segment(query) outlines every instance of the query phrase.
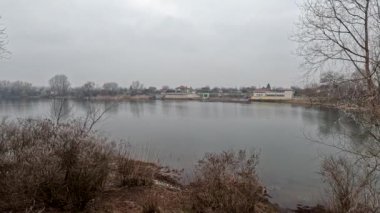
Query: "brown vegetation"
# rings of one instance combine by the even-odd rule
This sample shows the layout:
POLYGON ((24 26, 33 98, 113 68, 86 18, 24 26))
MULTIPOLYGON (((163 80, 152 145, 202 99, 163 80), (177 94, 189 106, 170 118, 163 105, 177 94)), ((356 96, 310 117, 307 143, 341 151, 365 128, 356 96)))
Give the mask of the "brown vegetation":
POLYGON ((84 132, 75 121, 67 124, 55 124, 49 120, 20 120, 16 122, 3 122, 0 127, 0 211, 22 211, 33 206, 37 208, 52 207, 64 210, 67 209, 75 209, 80 210, 84 209, 87 203, 102 191, 109 171, 109 155, 111 151, 109 146, 102 144, 104 140, 98 137, 84 132))
POLYGON ((255 153, 250 155, 245 151, 234 152, 230 151, 219 154, 208 154, 196 165, 194 181, 190 185, 190 196, 191 208, 196 212, 224 212, 228 213, 271 212, 277 211, 273 206, 269 205, 266 197, 265 190, 259 181, 256 172, 256 166, 258 162, 258 157, 255 153))
POLYGON ((197 165, 194 180, 189 186, 183 186, 178 183, 180 172, 151 163, 133 160, 128 146, 122 145, 116 145, 87 128, 83 121, 54 122, 50 120, 39 120, 27 119, 15 121, 3 121, 0 126, 0 212, 55 212, 60 211, 115 212, 179 212, 185 210, 189 212, 267 212, 276 209, 266 200, 263 186, 259 183, 255 169, 257 162, 257 155, 247 155, 244 150, 237 153, 231 151, 220 154, 209 154, 197 165))
POLYGON ((351 161, 346 158, 336 158, 330 157, 323 162, 322 170, 322 174, 329 186, 331 197, 329 203, 328 201, 330 211, 336 213, 355 212, 359 213, 378 212, 379 208, 378 201, 379 203, 379 197, 374 177, 366 168, 360 168, 351 161))

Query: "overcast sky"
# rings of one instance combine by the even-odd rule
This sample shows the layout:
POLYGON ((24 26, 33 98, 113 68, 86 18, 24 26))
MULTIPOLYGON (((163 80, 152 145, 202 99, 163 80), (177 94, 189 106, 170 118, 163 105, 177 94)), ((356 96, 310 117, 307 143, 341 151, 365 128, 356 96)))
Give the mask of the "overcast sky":
POLYGON ((0 61, 0 80, 25 80, 37 85, 46 85, 49 78, 58 73, 67 75, 74 86, 82 85, 86 81, 90 80, 100 84, 113 80, 123 86, 129 86, 132 81, 138 80, 146 86, 151 85, 159 87, 163 85, 222 86, 264 86, 268 82, 276 86, 289 86, 301 83, 303 74, 299 67, 300 59, 293 55, 296 45, 288 39, 293 31, 298 15, 296 0, 101 0, 0 0, 1 24, 7 28, 9 43, 7 47, 12 53, 10 59, 0 61))

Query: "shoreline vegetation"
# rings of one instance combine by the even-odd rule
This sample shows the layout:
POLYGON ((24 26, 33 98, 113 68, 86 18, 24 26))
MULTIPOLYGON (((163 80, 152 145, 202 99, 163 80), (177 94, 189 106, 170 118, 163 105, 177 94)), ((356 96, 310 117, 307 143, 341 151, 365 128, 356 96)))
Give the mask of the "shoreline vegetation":
POLYGON ((154 101, 158 100, 165 101, 194 101, 205 102, 236 103, 244 103, 248 104, 253 103, 271 103, 288 104, 309 107, 315 107, 335 109, 351 112, 363 112, 368 111, 368 108, 362 107, 352 104, 348 103, 344 103, 337 101, 332 102, 323 98, 299 97, 294 98, 289 100, 252 100, 248 98, 231 98, 227 97, 221 98, 210 98, 206 100, 199 98, 179 98, 161 99, 157 99, 153 96, 144 95, 138 96, 134 96, 122 95, 120 96, 100 96, 88 98, 68 97, 19 97, 3 99, 0 98, 0 100, 52 100, 57 99, 87 101, 108 101, 112 102, 125 101, 154 101))
POLYGON ((343 95, 349 93, 356 85, 345 86, 344 88, 337 87, 335 81, 329 79, 337 76, 330 74, 322 77, 324 82, 328 82, 318 85, 310 85, 303 88, 292 86, 291 89, 285 89, 281 87, 273 87, 268 83, 266 87, 258 88, 254 86, 237 88, 219 87, 210 88, 209 86, 198 88, 194 88, 187 86, 180 86, 173 89, 166 85, 159 89, 152 87, 146 87, 138 81, 134 81, 129 88, 120 86, 114 82, 105 83, 101 86, 97 86, 94 82, 88 82, 80 87, 72 87, 68 78, 64 75, 56 75, 49 80, 49 87, 37 87, 27 82, 17 81, 13 82, 7 81, 0 81, 0 100, 37 99, 66 99, 79 100, 102 101, 150 101, 154 100, 183 101, 220 102, 243 103, 262 102, 280 103, 284 103, 296 105, 332 108, 349 111, 365 111, 364 106, 353 105, 354 101, 348 101, 343 95), (277 93, 283 91, 292 91, 292 96, 288 98, 283 99, 275 97, 277 93), (270 97, 257 100, 256 95, 265 91, 274 93, 274 97, 270 97))
POLYGON ((77 87, 72 87, 68 77, 64 75, 56 75, 49 80, 49 87, 37 87, 28 82, 16 81, 12 82, 3 80, 0 80, 0 99, 35 99, 58 98, 90 100, 113 101, 117 101, 164 100, 194 100, 218 102, 239 102, 243 103, 250 102, 253 97, 260 98, 270 93, 266 98, 275 99, 290 99, 294 96, 300 97, 303 96, 302 89, 294 86, 290 89, 279 87, 273 87, 269 84, 265 87, 257 88, 256 86, 242 87, 216 87, 212 88, 208 86, 198 88, 194 88, 190 86, 180 86, 172 88, 168 86, 164 86, 161 88, 151 87, 153 86, 146 87, 138 81, 133 81, 130 87, 120 86, 115 82, 109 82, 102 85, 97 85, 93 82, 88 82, 81 86, 77 87))
POLYGON ((208 153, 195 165, 193 179, 187 184, 182 184, 180 180, 181 171, 174 170, 151 163, 134 159, 128 145, 123 142, 115 142, 99 136, 96 132, 91 129, 96 119, 92 120, 91 116, 84 118, 79 118, 63 122, 51 119, 20 119, 16 121, 3 121, 0 126, 0 212, 142 212, 257 212, 261 213, 279 212, 279 207, 271 203, 264 187, 259 180, 256 173, 256 168, 259 156, 255 153, 249 153, 243 150, 237 151, 227 151, 220 153, 208 153))

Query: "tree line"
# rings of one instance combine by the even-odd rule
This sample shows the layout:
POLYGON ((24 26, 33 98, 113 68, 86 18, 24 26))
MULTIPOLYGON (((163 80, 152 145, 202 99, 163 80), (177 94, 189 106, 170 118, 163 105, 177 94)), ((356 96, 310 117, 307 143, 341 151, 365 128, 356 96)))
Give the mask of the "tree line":
POLYGON ((67 96, 84 97, 91 97, 101 95, 117 95, 126 94, 127 91, 134 94, 153 94, 157 89, 153 87, 145 88, 143 84, 138 81, 134 81, 130 87, 126 88, 120 87, 117 83, 113 82, 108 82, 99 87, 93 82, 87 82, 83 85, 79 87, 71 87, 71 84, 66 75, 56 75, 49 80, 49 87, 43 87, 33 86, 30 82, 17 81, 13 82, 4 80, 0 81, 0 98, 9 98, 32 97, 63 97, 67 96))
MULTIPOLYGON (((196 88, 181 86, 174 88, 168 86, 164 86, 161 88, 157 88, 152 86, 146 87, 139 81, 133 81, 129 87, 124 87, 115 82, 107 82, 100 86, 95 83, 96 82, 89 81, 78 87, 72 87, 67 75, 58 74, 51 78, 48 82, 49 86, 47 87, 37 87, 28 82, 18 81, 12 82, 4 80, 0 82, 0 98, 6 99, 7 98, 40 97, 67 97, 67 96, 79 98, 90 98, 98 96, 108 96, 129 95, 133 96, 138 95, 147 95, 151 96, 163 93, 201 93, 224 94, 240 96, 250 96, 258 87, 253 86, 236 88, 226 87, 212 87, 207 86, 196 88)), ((267 86, 259 89, 282 90, 285 88, 277 87, 271 87, 269 83, 267 86)), ((296 93, 301 95, 303 90, 299 87, 294 86, 292 88, 296 93)))

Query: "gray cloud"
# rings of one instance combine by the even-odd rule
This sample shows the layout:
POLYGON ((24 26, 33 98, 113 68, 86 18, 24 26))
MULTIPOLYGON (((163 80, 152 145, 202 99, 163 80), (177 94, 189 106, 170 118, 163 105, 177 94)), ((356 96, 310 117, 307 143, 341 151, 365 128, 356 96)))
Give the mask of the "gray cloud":
POLYGON ((12 59, 0 62, 1 79, 30 81, 38 85, 46 85, 49 78, 56 73, 66 74, 74 85, 80 85, 90 79, 100 84, 109 81, 115 81, 125 87, 135 80, 140 80, 146 85, 160 86, 164 85, 223 86, 234 86, 263 85, 270 81, 272 85, 287 86, 299 83, 301 74, 298 68, 299 60, 291 54, 296 45, 288 40, 298 15, 295 0, 233 0, 102 0, 56 0, 52 1, 44 0, 1 0, 0 7, 1 23, 6 26, 9 39, 8 49, 12 52, 12 59))

